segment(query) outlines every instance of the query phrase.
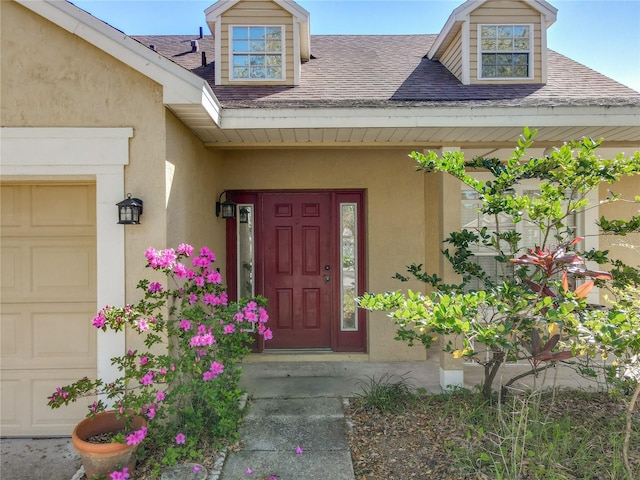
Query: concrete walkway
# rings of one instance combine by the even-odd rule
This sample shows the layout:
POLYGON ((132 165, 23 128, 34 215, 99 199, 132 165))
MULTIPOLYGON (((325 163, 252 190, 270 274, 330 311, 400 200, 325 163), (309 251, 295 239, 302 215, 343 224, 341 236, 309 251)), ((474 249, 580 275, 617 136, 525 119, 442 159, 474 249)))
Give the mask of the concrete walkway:
MULTIPOLYGON (((381 363, 349 361, 305 361, 269 362, 267 356, 254 356, 245 363, 241 385, 250 395, 249 409, 240 433, 242 441, 240 450, 229 452, 219 475, 214 471, 208 480, 268 480, 271 476, 281 480, 313 480, 318 479, 353 480, 354 476, 347 439, 344 410, 347 399, 364 391, 372 379, 380 380, 386 374, 391 382, 403 377, 415 386, 430 392, 440 392, 438 363, 432 359, 426 361, 381 363), (302 447, 303 453, 295 453, 298 446, 302 447), (247 475, 247 469, 251 469, 252 475, 247 475)), ((82 463, 71 446, 69 437, 49 439, 2 439, 0 478, 15 480, 71 480, 82 463)), ((558 383, 565 386, 593 386, 572 372, 564 370, 559 376, 558 383)), ((477 367, 465 367, 465 381, 472 385, 480 381, 483 372, 477 367)), ((520 367, 504 367, 511 370, 505 378, 512 376, 520 367)))
POLYGON ((437 372, 428 371, 426 362, 369 363, 315 362, 256 363, 244 364, 241 386, 250 394, 249 409, 240 432, 242 443, 241 450, 228 454, 219 480, 234 480, 250 478, 248 470, 254 478, 265 479, 275 477, 279 480, 314 480, 319 479, 354 480, 354 474, 346 435, 345 408, 349 405, 344 399, 361 393, 371 379, 379 379, 384 375, 404 376, 417 386, 433 391, 439 391, 437 372))

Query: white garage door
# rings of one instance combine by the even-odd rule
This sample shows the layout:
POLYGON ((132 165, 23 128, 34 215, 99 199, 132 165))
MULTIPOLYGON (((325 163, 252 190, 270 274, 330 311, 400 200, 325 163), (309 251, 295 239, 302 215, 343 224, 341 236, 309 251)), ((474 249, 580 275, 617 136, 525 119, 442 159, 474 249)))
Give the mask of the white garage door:
POLYGON ((1 435, 9 436, 69 435, 75 423, 86 415, 86 403, 52 410, 47 406, 47 397, 59 386, 68 384, 84 376, 94 377, 96 373, 96 331, 90 324, 96 310, 96 214, 95 185, 86 183, 42 183, 36 184, 2 183, 0 208, 1 236, 0 320, 1 388, 1 435))

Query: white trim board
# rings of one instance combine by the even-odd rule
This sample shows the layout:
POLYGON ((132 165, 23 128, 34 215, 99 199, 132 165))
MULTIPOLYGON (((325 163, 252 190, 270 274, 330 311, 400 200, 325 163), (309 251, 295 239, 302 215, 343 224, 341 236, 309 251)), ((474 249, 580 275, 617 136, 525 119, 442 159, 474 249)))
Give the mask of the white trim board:
MULTIPOLYGON (((15 128, 5 127, 0 129, 0 180, 54 180, 84 178, 95 178, 96 185, 97 309, 105 305, 123 305, 125 301, 125 260, 124 227, 118 224, 115 204, 124 198, 124 166, 129 163, 129 138, 133 137, 133 128, 15 128)), ((119 370, 111 364, 110 359, 125 353, 125 333, 104 332, 97 330, 97 376, 108 381, 117 378, 119 370)))

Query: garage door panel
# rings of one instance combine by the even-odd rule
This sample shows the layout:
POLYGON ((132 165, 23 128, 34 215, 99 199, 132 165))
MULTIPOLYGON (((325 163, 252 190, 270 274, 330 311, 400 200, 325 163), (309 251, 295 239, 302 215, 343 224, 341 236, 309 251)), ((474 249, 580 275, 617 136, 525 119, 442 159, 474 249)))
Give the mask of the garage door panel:
POLYGON ((1 383, 2 415, 0 422, 3 436, 13 436, 24 435, 25 431, 32 435, 69 435, 78 421, 86 416, 88 406, 92 403, 95 398, 91 397, 84 398, 73 404, 53 410, 47 406, 48 398, 57 387, 71 383, 84 376, 95 377, 95 370, 87 369, 68 370, 65 375, 56 370, 43 370, 39 369, 18 374, 10 372, 3 376, 1 383))
POLYGON ((94 399, 86 399, 73 406, 52 410, 47 405, 47 398, 58 386, 67 385, 85 376, 96 377, 97 330, 90 323, 97 310, 96 295, 97 275, 96 264, 95 185, 83 183, 42 182, 27 184, 3 182, 1 188, 0 218, 2 239, 1 250, 0 368, 2 374, 0 380, 0 424, 3 435, 29 436, 40 435, 69 435, 74 425, 87 414, 86 408, 94 399))
POLYGON ((0 346, 1 348, 0 353, 3 366, 8 365, 4 362, 19 362, 20 360, 19 356, 22 349, 19 344, 20 344, 21 339, 18 333, 23 331, 19 326, 24 323, 21 320, 22 315, 16 312, 12 313, 6 312, 6 308, 4 308, 0 314, 0 346))
POLYGON ((3 228, 16 227, 20 226, 22 217, 21 212, 21 189, 14 185, 3 185, 0 191, 0 223, 3 228))
POLYGON ((95 303, 58 303, 56 304, 10 304, 4 306, 0 317, 2 328, 2 350, 1 355, 3 368, 21 369, 50 368, 52 363, 61 368, 88 368, 95 367, 97 331, 91 324, 91 320, 95 314, 95 303), (5 343, 8 347, 5 351, 5 343))
POLYGON ((31 210, 31 227, 74 226, 95 226, 95 188, 91 185, 82 185, 66 186, 63 191, 56 185, 37 185, 30 189, 31 210))
POLYGON ((31 294, 44 297, 47 301, 61 301, 73 299, 80 301, 85 301, 95 297, 95 246, 89 238, 82 242, 74 242, 74 245, 64 245, 60 238, 53 242, 49 241, 47 245, 33 245, 30 253, 32 266, 31 277, 31 294))
POLYGON ((23 268, 18 268, 18 264, 24 267, 24 263, 19 263, 20 259, 24 257, 23 250, 18 246, 11 245, 12 241, 3 239, 0 249, 0 278, 1 282, 0 287, 3 300, 7 300, 11 298, 15 298, 20 295, 23 289, 22 284, 23 280, 22 276, 23 268))

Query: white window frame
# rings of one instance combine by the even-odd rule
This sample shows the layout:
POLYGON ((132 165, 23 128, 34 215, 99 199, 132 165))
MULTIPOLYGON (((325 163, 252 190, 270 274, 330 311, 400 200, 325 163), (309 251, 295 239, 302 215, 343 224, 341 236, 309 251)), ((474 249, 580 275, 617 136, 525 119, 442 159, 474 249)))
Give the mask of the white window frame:
MULTIPOLYGON (((263 82, 282 81, 286 79, 286 25, 255 25, 235 24, 233 25, 229 25, 228 33, 229 43, 228 51, 229 73, 229 82, 263 82), (236 78, 234 75, 234 55, 235 53, 233 48, 234 40, 233 32, 235 28, 281 28, 281 49, 280 53, 281 63, 281 76, 278 78, 270 78, 266 77, 260 78, 254 78, 248 77, 236 78)), ((263 52, 258 52, 255 54, 267 56, 267 51, 263 52)), ((240 52, 239 54, 248 56, 251 52, 240 52)), ((270 52, 269 55, 274 55, 278 53, 270 52)))
MULTIPOLYGON (((530 80, 534 78, 534 59, 535 55, 534 34, 534 24, 502 24, 492 23, 490 24, 478 24, 477 29, 477 78, 484 81, 507 80, 511 81, 526 80, 530 80), (482 44, 482 28, 485 27, 527 27, 529 30, 529 50, 525 52, 528 54, 528 76, 492 77, 484 77, 482 68, 483 64, 483 53, 500 53, 496 50, 495 52, 483 51, 482 44)), ((524 51, 520 52, 514 49, 509 51, 504 51, 504 53, 525 53, 524 51)))

